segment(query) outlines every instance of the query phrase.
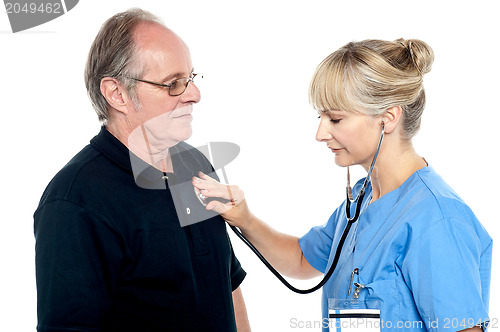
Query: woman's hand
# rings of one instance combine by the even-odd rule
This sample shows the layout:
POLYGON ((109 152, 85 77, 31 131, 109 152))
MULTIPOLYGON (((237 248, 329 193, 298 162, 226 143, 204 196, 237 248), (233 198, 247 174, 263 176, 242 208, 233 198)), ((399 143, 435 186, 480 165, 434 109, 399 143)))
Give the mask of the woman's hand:
POLYGON ((238 227, 242 230, 249 227, 251 222, 252 216, 246 203, 243 191, 238 186, 221 184, 216 180, 201 172, 199 172, 199 177, 193 177, 192 183, 195 187, 195 190, 200 197, 201 200, 207 202, 206 209, 215 211, 220 214, 230 225, 238 227), (208 198, 222 198, 223 200, 210 199, 208 198))
POLYGON ((218 212, 230 225, 238 227, 245 236, 277 270, 286 275, 294 278, 305 279, 323 274, 311 266, 304 257, 297 237, 281 233, 274 230, 251 213, 246 203, 243 191, 236 186, 221 184, 212 178, 200 172, 198 177, 194 177, 192 182, 198 195, 203 195, 199 198, 206 203, 206 209, 218 212), (210 200, 210 198, 216 198, 224 200, 223 202, 215 200, 210 200))

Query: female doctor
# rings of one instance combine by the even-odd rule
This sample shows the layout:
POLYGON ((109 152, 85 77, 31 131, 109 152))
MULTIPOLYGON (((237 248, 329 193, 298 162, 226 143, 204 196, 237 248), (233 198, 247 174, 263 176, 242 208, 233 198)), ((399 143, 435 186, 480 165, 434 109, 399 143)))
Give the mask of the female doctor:
MULTIPOLYGON (((335 163, 342 167, 361 165, 368 173, 364 194, 348 206, 350 218, 355 216, 358 203, 360 214, 343 243, 337 266, 331 277, 323 287, 322 304, 324 331, 340 329, 347 309, 376 313, 365 317, 378 318, 381 330, 432 331, 480 330, 489 323, 488 310, 492 247, 492 240, 470 209, 413 148, 412 139, 419 129, 425 102, 423 75, 430 71, 434 56, 431 48, 421 40, 400 40, 393 41, 371 40, 349 43, 327 57, 317 68, 310 86, 310 100, 321 118, 316 138, 335 154, 335 163)), ((205 207, 219 212, 230 225, 237 226, 279 272, 294 278, 307 279, 326 273, 332 264, 342 233, 347 224, 346 205, 351 202, 346 199, 324 225, 315 227, 300 238, 278 232, 251 213, 246 203, 243 192, 236 186, 223 185, 203 174, 192 181, 204 197, 223 197, 228 203, 213 200, 205 207)), ((360 180, 351 191, 355 199, 362 190, 364 181, 360 180)))

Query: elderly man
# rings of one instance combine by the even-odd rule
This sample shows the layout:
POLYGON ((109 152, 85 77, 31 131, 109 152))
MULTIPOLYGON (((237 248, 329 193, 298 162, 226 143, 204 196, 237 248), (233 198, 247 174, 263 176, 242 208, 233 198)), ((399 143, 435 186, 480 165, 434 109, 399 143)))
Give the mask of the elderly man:
POLYGON ((188 186, 191 177, 199 172, 210 173, 214 170, 201 153, 182 142, 191 136, 192 106, 200 100, 200 93, 194 82, 195 76, 188 48, 181 39, 150 13, 136 9, 115 15, 103 25, 90 50, 85 75, 89 96, 103 126, 100 133, 59 172, 45 190, 34 216, 34 227, 36 242, 36 269, 38 300, 38 331, 45 331, 237 331, 250 330, 240 287, 246 274, 234 255, 222 217, 206 211, 196 198, 193 188, 188 186))

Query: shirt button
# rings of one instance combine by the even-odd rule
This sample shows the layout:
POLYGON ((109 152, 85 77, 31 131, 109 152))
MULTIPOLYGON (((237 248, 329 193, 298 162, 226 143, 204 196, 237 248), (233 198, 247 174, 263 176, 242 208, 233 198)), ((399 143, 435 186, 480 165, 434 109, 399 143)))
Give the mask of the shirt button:
POLYGON ((186 212, 189 216, 190 212, 191 212, 189 207, 186 208, 186 212))

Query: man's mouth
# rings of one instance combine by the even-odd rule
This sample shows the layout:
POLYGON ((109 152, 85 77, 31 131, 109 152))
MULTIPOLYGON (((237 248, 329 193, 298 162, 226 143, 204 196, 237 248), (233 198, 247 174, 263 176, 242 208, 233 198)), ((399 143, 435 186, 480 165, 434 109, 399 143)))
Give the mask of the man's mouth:
POLYGON ((181 115, 174 117, 175 119, 188 118, 192 118, 192 115, 190 114, 185 114, 181 115))
POLYGON ((173 118, 176 119, 192 118, 193 107, 186 107, 178 110, 180 111, 176 114, 174 114, 173 118))

